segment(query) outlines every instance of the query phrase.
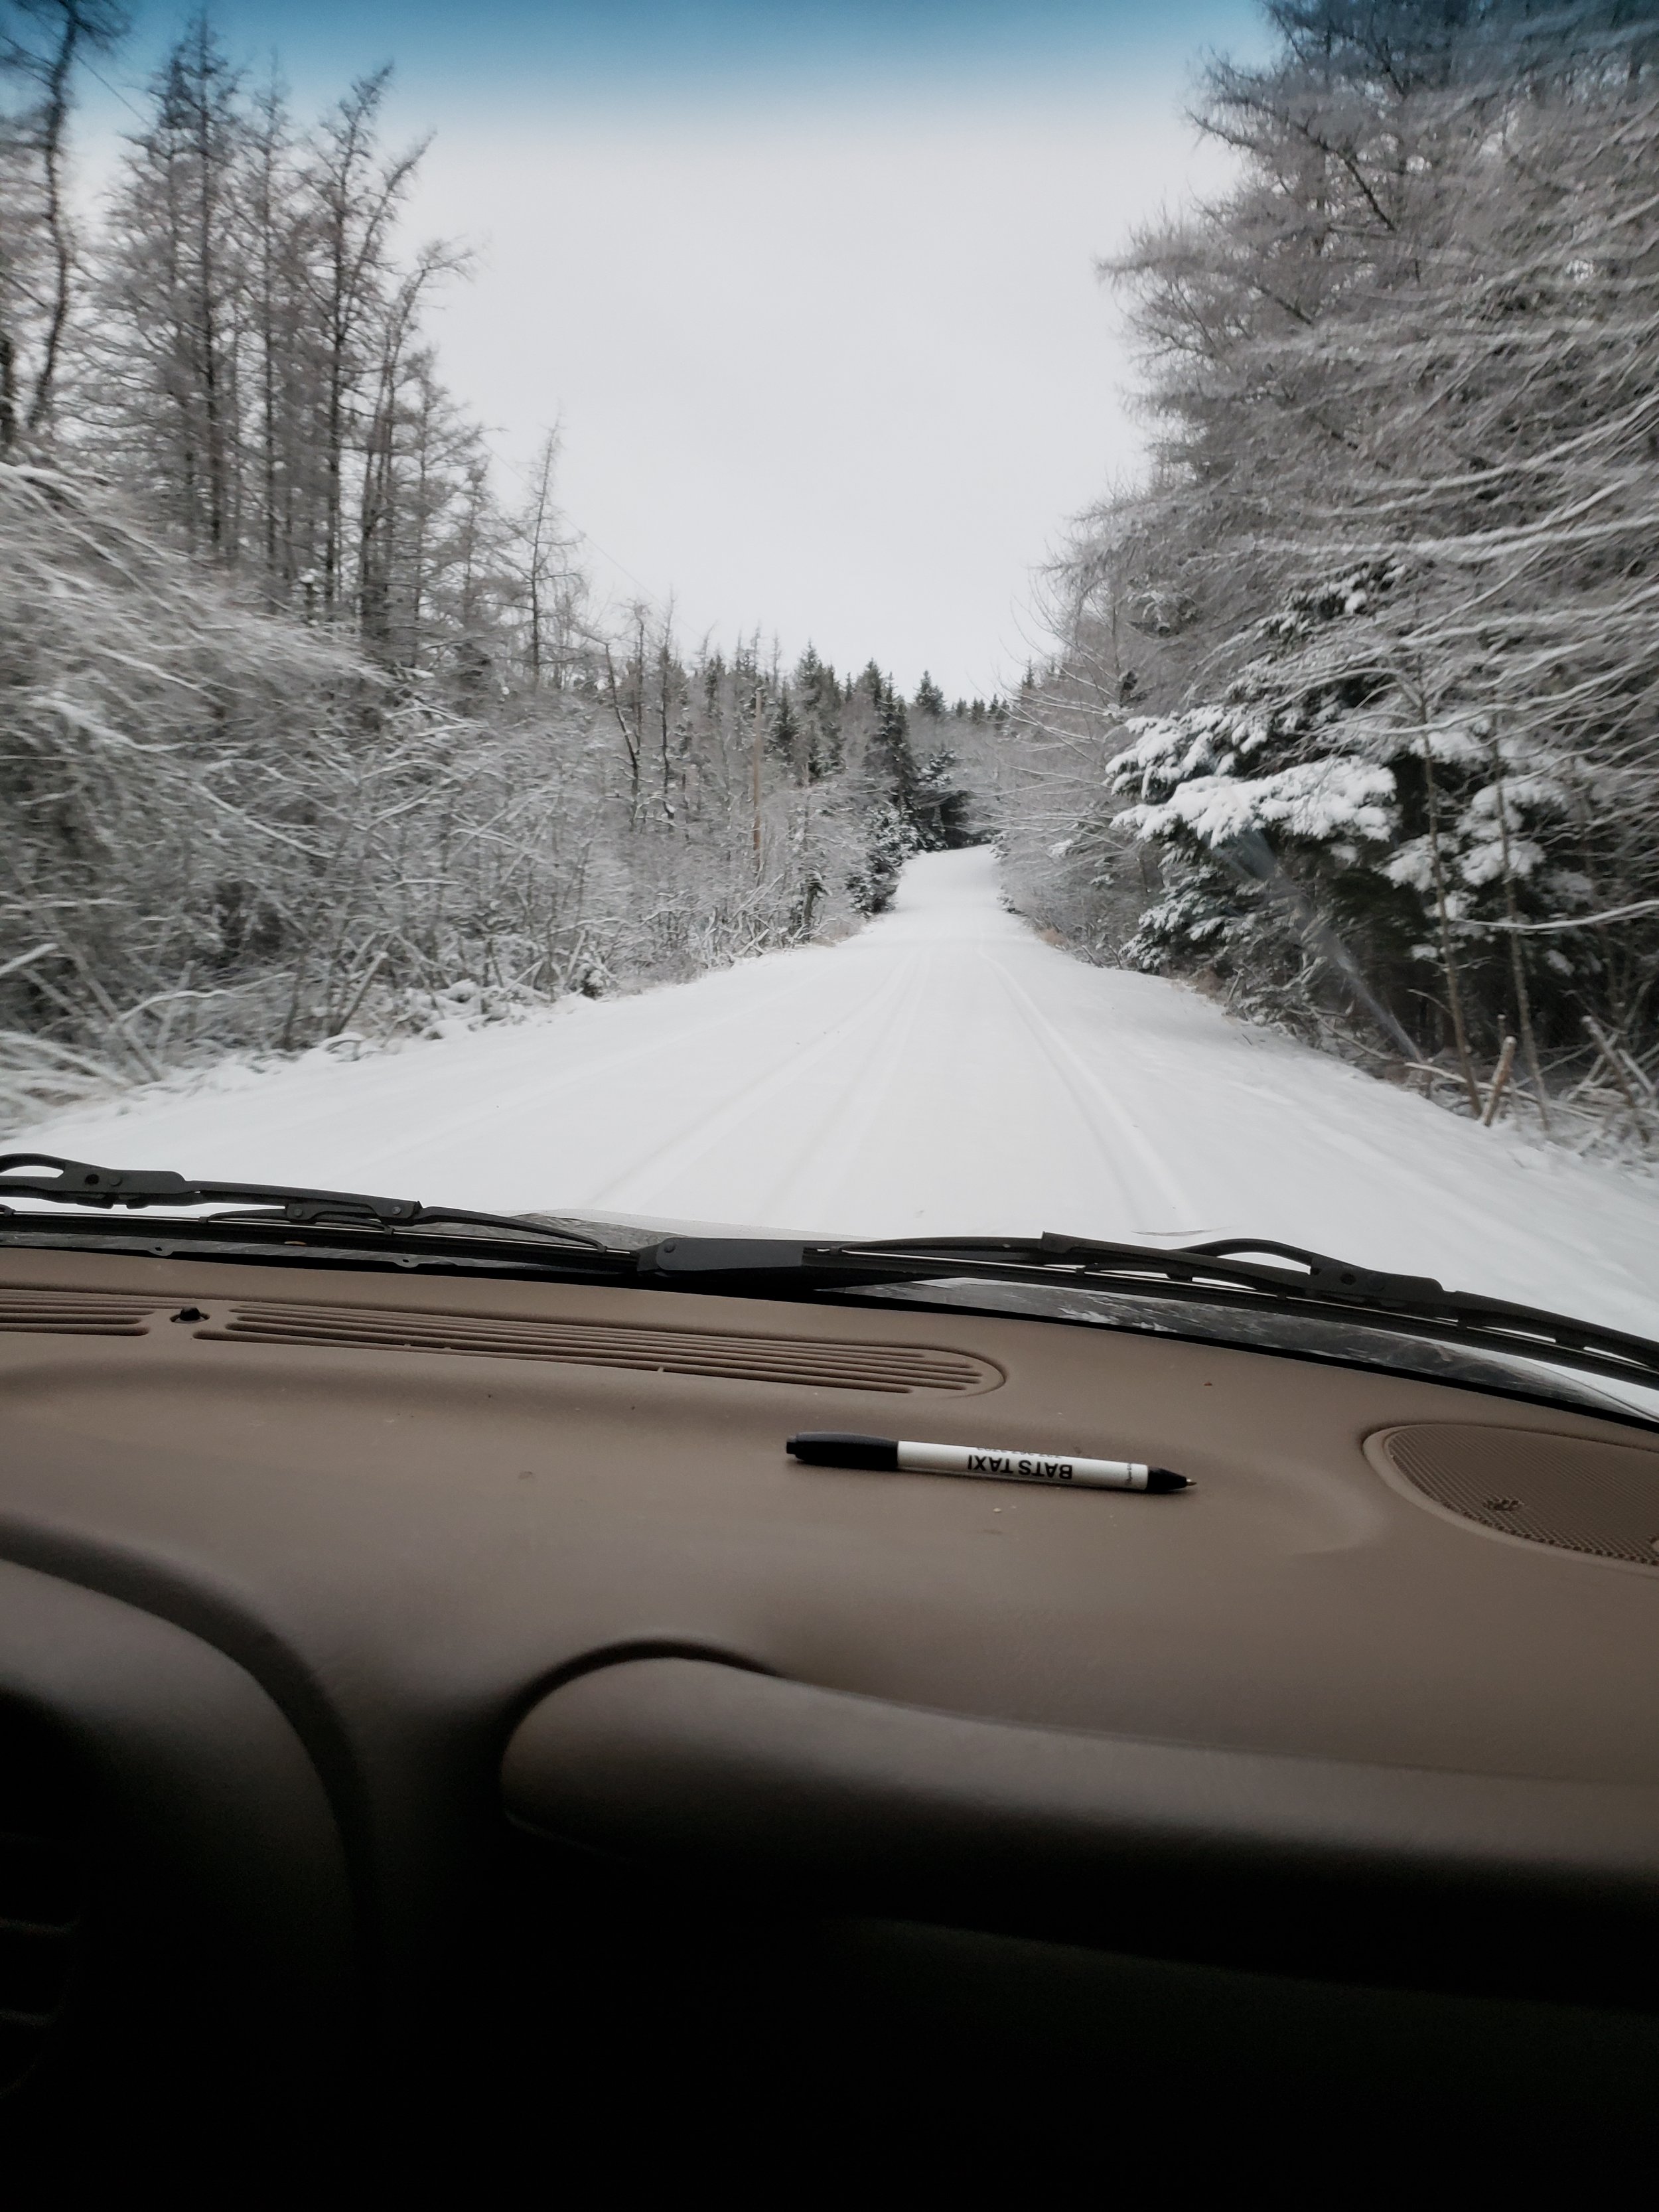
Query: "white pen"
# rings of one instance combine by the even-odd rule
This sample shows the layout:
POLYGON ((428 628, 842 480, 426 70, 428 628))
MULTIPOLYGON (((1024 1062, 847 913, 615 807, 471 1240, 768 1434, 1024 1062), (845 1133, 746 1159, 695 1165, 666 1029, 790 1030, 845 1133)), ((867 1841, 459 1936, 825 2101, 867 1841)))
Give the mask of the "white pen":
POLYGON ((810 1463, 884 1471, 927 1473, 1014 1481, 1168 1493, 1192 1487, 1190 1479, 1168 1469, 1133 1462, 885 1438, 836 1432, 807 1432, 787 1438, 787 1449, 799 1460, 810 1463))

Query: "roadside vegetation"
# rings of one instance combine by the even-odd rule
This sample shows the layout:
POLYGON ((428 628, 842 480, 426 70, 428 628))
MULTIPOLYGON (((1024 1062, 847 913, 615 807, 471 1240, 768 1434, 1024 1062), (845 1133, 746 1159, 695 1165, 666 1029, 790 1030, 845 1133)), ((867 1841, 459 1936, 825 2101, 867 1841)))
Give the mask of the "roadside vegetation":
POLYGON ((731 654, 683 648, 662 610, 593 610, 575 537, 556 505, 555 436, 507 497, 477 426, 445 389, 420 319, 435 289, 465 276, 465 253, 445 244, 401 252, 398 220, 422 153, 381 143, 385 74, 356 84, 309 128, 291 116, 279 82, 252 83, 229 64, 205 16, 191 26, 158 72, 106 202, 77 229, 65 186, 78 71, 120 41, 125 21, 104 0, 30 0, 0 15, 0 1111, 16 1122, 58 1099, 241 1049, 287 1051, 516 1013, 567 993, 682 977, 742 954, 832 932, 885 903, 908 853, 974 836, 955 755, 993 729, 1001 708, 948 703, 930 683, 907 702, 878 667, 843 676, 811 653, 787 669, 756 640, 731 654))
POLYGON ((1098 957, 1182 977, 1475 1115, 1515 1111, 1577 1143, 1659 1144, 1659 13, 1648 0, 1273 0, 1277 58, 1258 70, 1213 64, 1202 79, 1197 119, 1238 156, 1230 194, 1146 230, 1106 268, 1139 337, 1153 466, 1086 515, 1049 580, 1060 651, 1018 697, 1006 830, 1021 903, 1098 957))

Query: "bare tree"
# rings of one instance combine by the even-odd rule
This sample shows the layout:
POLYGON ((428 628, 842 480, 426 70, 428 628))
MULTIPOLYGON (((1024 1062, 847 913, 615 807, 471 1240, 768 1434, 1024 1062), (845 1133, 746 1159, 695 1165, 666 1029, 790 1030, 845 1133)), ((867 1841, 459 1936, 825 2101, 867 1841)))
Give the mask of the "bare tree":
MULTIPOLYGON (((530 690, 538 691, 545 680, 557 688, 580 644, 580 580, 572 537, 554 497, 560 438, 556 429, 545 433, 531 469, 527 498, 510 523, 510 555, 523 596, 524 663, 530 690)), ((663 623, 664 650, 672 626, 672 606, 663 623)))
POLYGON ((76 274, 76 242, 69 208, 66 179, 67 141, 77 65, 90 53, 108 51, 126 32, 126 12, 112 0, 11 0, 0 16, 0 80, 22 83, 30 93, 21 112, 0 118, 0 184, 7 187, 0 208, 0 459, 25 431, 38 435, 51 421, 76 274), (23 339, 19 325, 27 320, 35 325, 35 363, 25 411, 21 392, 23 339))

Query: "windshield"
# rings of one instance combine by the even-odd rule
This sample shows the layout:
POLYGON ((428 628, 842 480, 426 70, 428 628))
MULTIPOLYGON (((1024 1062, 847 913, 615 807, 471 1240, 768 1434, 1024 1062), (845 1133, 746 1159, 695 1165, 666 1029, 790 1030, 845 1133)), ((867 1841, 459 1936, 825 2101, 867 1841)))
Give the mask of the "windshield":
POLYGON ((1197 0, 1158 10, 1048 0, 818 7, 782 0, 564 0, 561 5, 155 7, 0 3, 0 1104, 5 1150, 594 1224, 710 1224, 825 1239, 1064 1235, 1169 1248, 1257 1237, 1659 1337, 1659 673, 1651 363, 1659 354, 1659 37, 1646 8, 1197 0))

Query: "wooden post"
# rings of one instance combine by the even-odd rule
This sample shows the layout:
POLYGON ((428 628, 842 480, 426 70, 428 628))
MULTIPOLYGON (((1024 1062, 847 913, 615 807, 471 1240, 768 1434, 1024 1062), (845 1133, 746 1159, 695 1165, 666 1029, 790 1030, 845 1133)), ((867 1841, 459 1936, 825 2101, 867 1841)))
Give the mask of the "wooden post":
POLYGON ((1492 1126, 1514 1063, 1517 1041, 1514 1035, 1507 1035, 1504 1039, 1499 1060, 1482 1116, 1482 1126, 1492 1126))

